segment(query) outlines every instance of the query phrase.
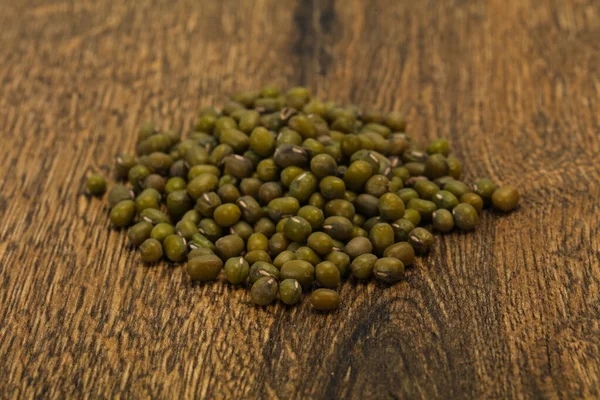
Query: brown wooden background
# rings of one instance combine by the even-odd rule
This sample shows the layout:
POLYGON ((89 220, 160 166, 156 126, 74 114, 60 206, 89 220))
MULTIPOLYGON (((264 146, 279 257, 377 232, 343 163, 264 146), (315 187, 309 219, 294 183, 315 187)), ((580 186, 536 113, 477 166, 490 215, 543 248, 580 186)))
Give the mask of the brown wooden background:
POLYGON ((567 398, 600 396, 600 73, 600 3, 594 0, 492 0, 488 1, 298 0, 214 1, 0 0, 0 397, 109 397, 114 396, 280 398, 567 398), (372 108, 407 111, 410 133, 420 142, 441 136, 451 139, 469 177, 488 176, 503 184, 516 184, 524 194, 520 209, 505 218, 487 213, 476 233, 440 237, 434 251, 411 270, 406 281, 388 289, 375 284, 342 286, 343 308, 330 315, 315 314, 306 302, 291 310, 279 305, 260 310, 248 304, 247 292, 219 284, 191 286, 180 267, 143 267, 137 255, 125 246, 125 233, 109 230, 104 202, 80 194, 87 173, 94 171, 110 172, 114 155, 132 147, 138 123, 151 118, 165 127, 177 125, 189 127, 199 106, 220 104, 234 88, 255 88, 270 82, 286 87, 305 83, 320 97, 372 108))

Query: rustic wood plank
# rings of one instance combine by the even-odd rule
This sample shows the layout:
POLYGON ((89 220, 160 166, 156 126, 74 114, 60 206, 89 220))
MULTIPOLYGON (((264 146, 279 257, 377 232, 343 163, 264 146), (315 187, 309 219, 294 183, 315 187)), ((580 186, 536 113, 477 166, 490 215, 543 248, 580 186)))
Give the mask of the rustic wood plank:
POLYGON ((392 1, 388 0, 207 2, 146 0, 133 2, 28 0, 19 2, 1 0, 0 5, 0 211, 0 387, 0 397, 109 397, 121 394, 128 397, 206 397, 549 398, 600 397, 600 255, 598 199, 600 195, 600 4, 592 0, 392 1), (329 316, 314 313, 306 302, 292 310, 279 305, 260 310, 248 305, 248 293, 222 284, 190 285, 179 266, 142 267, 138 256, 126 246, 123 232, 110 231, 104 203, 81 194, 86 174, 93 170, 109 174, 114 156, 123 149, 133 149, 133 132, 140 122, 150 118, 164 125, 189 127, 199 106, 219 103, 235 88, 253 88, 267 83, 308 85, 319 97, 387 110, 403 109, 408 115, 410 133, 421 143, 439 136, 450 137, 469 177, 485 176, 519 186, 524 196, 520 209, 506 217, 487 213, 476 233, 443 236, 433 252, 409 271, 407 281, 388 289, 379 285, 346 283, 342 288, 343 308, 329 316))

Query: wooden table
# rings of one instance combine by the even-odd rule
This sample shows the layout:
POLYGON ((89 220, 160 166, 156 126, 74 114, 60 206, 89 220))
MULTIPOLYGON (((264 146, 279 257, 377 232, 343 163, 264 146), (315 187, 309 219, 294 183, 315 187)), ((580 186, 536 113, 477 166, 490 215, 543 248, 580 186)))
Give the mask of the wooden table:
POLYGON ((306 1, 216 1, 0 0, 0 397, 123 397, 300 398, 567 398, 600 396, 600 133, 600 4, 594 0, 306 1), (306 300, 297 308, 250 306, 247 292, 224 284, 190 285, 181 267, 143 267, 137 254, 127 247, 125 233, 109 229, 105 202, 82 195, 86 175, 95 170, 109 175, 115 154, 133 149, 136 126, 151 118, 164 127, 190 127, 200 106, 221 104, 232 90, 256 88, 269 82, 283 87, 305 84, 318 96, 371 109, 406 111, 410 134, 420 143, 447 136, 465 165, 466 178, 488 176, 500 183, 518 185, 523 195, 519 210, 504 217, 487 211, 475 233, 440 236, 434 251, 411 268, 405 281, 392 287, 347 283, 341 289, 343 307, 326 316, 312 311, 306 300))

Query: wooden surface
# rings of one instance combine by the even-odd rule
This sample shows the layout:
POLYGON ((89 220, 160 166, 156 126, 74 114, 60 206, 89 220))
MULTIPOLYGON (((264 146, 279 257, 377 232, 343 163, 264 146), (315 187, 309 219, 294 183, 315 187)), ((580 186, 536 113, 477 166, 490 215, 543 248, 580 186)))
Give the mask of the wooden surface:
POLYGON ((0 397, 124 397, 327 398, 575 398, 600 396, 600 137, 600 4, 595 0, 305 1, 216 1, 0 0, 0 397), (370 108, 407 111, 410 133, 420 142, 441 136, 450 138, 465 167, 466 177, 489 176, 502 184, 517 184, 524 196, 519 210, 505 217, 487 213, 475 233, 440 237, 434 251, 409 271, 407 281, 387 289, 374 284, 342 286, 343 308, 327 316, 313 312, 306 302, 291 310, 279 305, 260 310, 248 304, 248 294, 221 283, 202 286, 190 285, 180 267, 145 267, 125 243, 125 233, 109 230, 105 202, 81 195, 86 174, 94 170, 109 174, 114 155, 133 146, 133 133, 140 122, 151 118, 164 126, 190 126, 199 106, 218 104, 235 88, 253 88, 272 82, 285 87, 305 83, 320 97, 370 108))

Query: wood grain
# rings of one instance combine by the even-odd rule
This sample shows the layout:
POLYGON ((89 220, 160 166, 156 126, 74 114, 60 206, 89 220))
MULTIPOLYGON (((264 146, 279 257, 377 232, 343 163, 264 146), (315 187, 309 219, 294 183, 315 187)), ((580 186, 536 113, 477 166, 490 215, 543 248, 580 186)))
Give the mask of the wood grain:
POLYGON ((0 0, 0 360, 0 398, 73 397, 340 398, 600 398, 600 74, 600 4, 593 0, 476 0, 422 1, 362 0, 218 1, 0 0), (123 149, 133 149, 133 133, 140 122, 149 119, 188 129, 199 106, 218 104, 235 88, 255 88, 268 82, 287 87, 304 83, 320 97, 376 109, 407 111, 410 133, 419 143, 441 136, 450 138, 469 178, 484 176, 519 186, 524 196, 519 210, 507 216, 486 214, 476 233, 441 236, 434 251, 409 271, 407 281, 388 289, 375 284, 342 286, 343 308, 327 316, 313 312, 306 302, 292 310, 279 305, 260 310, 249 305, 247 292, 219 283, 203 286, 189 285, 180 267, 145 268, 125 243, 125 233, 110 230, 104 202, 82 196, 82 186, 89 171, 110 173, 113 157, 123 149))

